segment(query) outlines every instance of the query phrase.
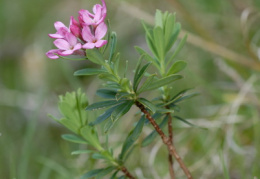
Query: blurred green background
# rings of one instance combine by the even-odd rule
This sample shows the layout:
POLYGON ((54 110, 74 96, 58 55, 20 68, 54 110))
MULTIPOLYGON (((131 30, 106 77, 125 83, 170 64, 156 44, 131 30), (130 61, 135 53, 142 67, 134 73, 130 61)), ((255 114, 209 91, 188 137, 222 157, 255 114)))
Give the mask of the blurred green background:
MULTIPOLYGON (((135 45, 146 47, 144 35, 140 20, 151 22, 156 9, 166 10, 177 13, 177 19, 182 25, 184 32, 189 34, 188 41, 177 59, 188 61, 188 67, 181 73, 186 77, 176 85, 176 91, 185 88, 194 88, 200 95, 182 104, 180 115, 194 124, 207 129, 194 128, 174 120, 174 141, 178 151, 189 167, 195 178, 206 179, 217 179, 228 178, 237 179, 260 179, 260 104, 259 95, 260 85, 259 81, 260 63, 260 0, 220 0, 216 1, 202 0, 187 1, 175 0, 130 0, 132 1, 107 0, 108 14, 112 29, 118 33, 118 49, 121 53, 123 60, 128 60, 131 70, 135 66, 138 56, 133 47, 135 45)), ((53 25, 54 21, 61 21, 68 26, 70 15, 76 16, 79 9, 91 9, 93 5, 101 2, 97 0, 58 0, 54 1, 46 0, 0 0, 0 7, 0 154, 0 179, 73 179, 79 178, 81 174, 102 164, 96 163, 87 155, 73 156, 69 153, 80 146, 71 144, 61 139, 60 135, 68 131, 47 117, 48 112, 58 117, 59 113, 57 107, 58 96, 81 87, 88 94, 90 103, 94 101, 94 94, 101 82, 94 77, 88 78, 79 78, 72 76, 75 70, 83 68, 92 64, 88 62, 74 62, 63 60, 50 60, 45 56, 45 52, 54 47, 52 41, 46 34, 56 32, 53 25)), ((168 178, 167 151, 159 140, 148 147, 135 150, 126 165, 134 175, 140 178, 153 179, 168 178)), ((138 109, 134 109, 113 128, 111 132, 110 143, 117 151, 121 150, 119 143, 123 141, 132 125, 136 120, 133 116, 138 109)), ((185 178, 179 166, 175 164, 178 179, 185 178)), ((143 137, 152 130, 147 126, 143 133, 143 137)), ((129 77, 134 73, 130 70, 129 77)))

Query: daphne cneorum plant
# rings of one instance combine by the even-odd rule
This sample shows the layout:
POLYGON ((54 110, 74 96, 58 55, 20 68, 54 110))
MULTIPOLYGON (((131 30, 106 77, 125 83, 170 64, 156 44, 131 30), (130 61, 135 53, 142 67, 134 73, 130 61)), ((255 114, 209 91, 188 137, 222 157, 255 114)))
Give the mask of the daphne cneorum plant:
POLYGON ((88 145, 88 149, 73 151, 72 154, 77 154, 88 153, 94 160, 101 160, 105 162, 106 167, 92 170, 82 175, 81 179, 85 179, 94 177, 99 178, 109 175, 111 179, 120 178, 129 178, 134 179, 135 177, 125 166, 126 161, 129 157, 136 142, 142 131, 144 125, 150 125, 154 129, 152 133, 145 138, 142 142, 143 147, 148 145, 159 135, 162 141, 168 149, 168 155, 165 159, 169 164, 169 171, 171 178, 175 178, 173 167, 173 157, 177 161, 188 179, 192 179, 192 175, 182 160, 177 151, 173 142, 172 123, 173 118, 191 125, 187 120, 175 115, 174 111, 178 108, 178 103, 197 94, 184 95, 189 90, 185 89, 176 94, 173 87, 175 81, 182 79, 182 75, 176 74, 186 67, 186 62, 182 61, 176 61, 175 58, 185 43, 187 35, 180 41, 176 40, 181 29, 181 25, 175 21, 175 14, 167 12, 163 13, 158 10, 155 16, 155 25, 152 29, 143 23, 146 35, 146 40, 150 53, 139 47, 135 47, 140 56, 137 63, 134 73, 133 81, 130 81, 126 74, 127 69, 121 74, 119 69, 120 67, 120 55, 116 51, 117 35, 108 28, 105 20, 107 12, 105 1, 102 0, 102 4, 96 4, 93 8, 93 14, 87 10, 79 10, 78 21, 71 16, 69 28, 61 22, 55 22, 56 33, 48 36, 55 39, 54 44, 58 49, 49 50, 46 54, 48 58, 55 59, 62 58, 74 60, 86 60, 90 61, 98 66, 97 68, 87 68, 78 70, 73 74, 76 76, 82 76, 97 75, 104 83, 103 87, 97 90, 96 94, 104 100, 92 104, 88 104, 87 97, 80 89, 76 92, 68 93, 64 96, 60 96, 59 105, 59 110, 63 116, 60 120, 52 116, 56 121, 70 130, 73 134, 68 134, 62 135, 62 138, 71 142, 88 145), (105 133, 109 133, 110 130, 118 120, 124 120, 124 116, 134 105, 137 106, 142 114, 134 126, 123 143, 121 152, 117 157, 113 153, 113 149, 107 145, 101 143, 99 139, 99 135, 96 129, 100 123, 105 123, 104 128, 105 133), (89 114, 94 110, 100 110, 105 108, 105 112, 101 114, 94 120, 89 121, 89 114), (152 99, 148 99, 141 97, 144 92, 152 92, 159 91, 159 95, 152 99), (148 70, 151 66, 156 69, 156 72, 150 74, 148 70))

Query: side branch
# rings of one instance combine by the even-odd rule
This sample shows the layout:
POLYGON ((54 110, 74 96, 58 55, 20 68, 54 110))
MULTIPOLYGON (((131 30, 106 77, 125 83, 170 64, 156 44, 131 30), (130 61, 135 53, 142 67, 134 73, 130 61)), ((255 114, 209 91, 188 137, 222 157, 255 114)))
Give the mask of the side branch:
MULTIPOLYGON (((167 113, 168 117, 168 133, 169 139, 171 142, 173 146, 173 138, 172 123, 172 118, 170 113, 167 113)), ((169 171, 171 179, 175 179, 175 176, 173 166, 173 158, 171 154, 169 152, 168 156, 169 170, 169 171)))
POLYGON ((125 175, 127 177, 131 179, 137 179, 133 176, 132 176, 130 172, 125 168, 127 167, 122 167, 121 170, 125 175))
POLYGON ((174 146, 167 136, 164 133, 156 122, 152 117, 149 112, 145 109, 144 105, 137 101, 136 103, 135 103, 138 108, 143 112, 146 117, 150 122, 153 126, 154 128, 160 136, 163 142, 167 147, 169 151, 170 154, 174 156, 177 161, 184 172, 188 179, 193 179, 193 178, 190 172, 186 166, 177 152, 174 146))

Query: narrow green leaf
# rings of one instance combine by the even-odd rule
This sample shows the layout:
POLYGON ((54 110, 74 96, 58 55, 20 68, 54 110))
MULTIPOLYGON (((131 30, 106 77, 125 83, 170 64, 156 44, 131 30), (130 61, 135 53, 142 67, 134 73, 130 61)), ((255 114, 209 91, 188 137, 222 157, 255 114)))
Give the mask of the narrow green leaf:
POLYGON ((137 94, 139 94, 146 90, 153 82, 156 75, 154 74, 152 75, 150 75, 139 89, 138 88, 137 94))
POLYGON ((97 178, 98 178, 102 177, 103 179, 103 176, 107 175, 113 171, 113 170, 117 169, 117 167, 111 166, 106 168, 98 174, 97 178))
POLYGON ((117 176, 118 170, 114 172, 110 178, 111 179, 117 179, 116 174, 117 176))
POLYGON ((121 102, 123 101, 111 100, 107 100, 109 101, 103 101, 94 103, 88 106, 87 106, 86 110, 96 110, 106 108, 112 106, 113 106, 120 103, 121 102))
POLYGON ((82 69, 75 72, 74 75, 75 76, 81 76, 92 75, 96 75, 106 73, 108 72, 104 69, 87 68, 86 69, 82 69))
POLYGON ((86 179, 91 178, 96 176, 100 173, 106 169, 104 168, 100 168, 102 169, 95 169, 88 172, 82 176, 81 177, 80 179, 86 179))
POLYGON ((161 108, 157 108, 157 111, 155 112, 163 114, 168 113, 174 113, 174 110, 172 109, 161 108))
POLYGON ((115 76, 115 75, 107 73, 101 73, 103 74, 99 74, 98 77, 103 80, 106 81, 118 82, 118 80, 115 76))
POLYGON ((134 143, 138 138, 140 135, 142 131, 144 125, 145 119, 143 116, 138 122, 134 129, 130 132, 123 145, 120 156, 118 157, 122 160, 124 159, 125 155, 128 150, 134 143))
POLYGON ((165 57, 165 42, 164 38, 163 29, 160 27, 158 26, 154 28, 153 31, 154 41, 157 53, 158 53, 159 61, 162 61, 166 59, 164 59, 165 57))
POLYGON ((106 134, 114 125, 116 121, 114 121, 110 118, 106 124, 104 126, 104 130, 106 134))
POLYGON ((173 74, 177 73, 181 71, 186 67, 187 63, 184 61, 176 61, 171 67, 168 72, 167 75, 168 76, 172 74, 173 74))
POLYGON ((176 23, 174 27, 173 31, 166 44, 166 52, 167 52, 172 48, 176 41, 181 30, 181 26, 180 23, 176 23))
POLYGON ((143 89, 143 91, 147 91, 155 89, 157 89, 163 86, 168 85, 173 82, 182 78, 182 76, 181 75, 177 75, 173 74, 174 75, 170 75, 166 77, 156 80, 153 80, 152 84, 150 84, 150 85, 145 88, 147 89, 143 89))
POLYGON ((87 49, 86 52, 88 59, 94 63, 101 65, 104 65, 105 64, 105 60, 103 56, 103 54, 101 54, 101 53, 98 49, 94 48, 95 49, 87 49))
POLYGON ((138 101, 139 102, 145 106, 147 108, 153 113, 155 113, 157 109, 157 108, 153 103, 149 101, 144 98, 139 98, 138 101))
POLYGON ((80 143, 85 144, 88 142, 83 139, 73 134, 65 134, 61 136, 63 137, 62 138, 65 140, 75 143, 80 143))
POLYGON ((145 64, 140 70, 141 65, 140 63, 140 66, 138 66, 135 72, 134 80, 133 84, 133 88, 136 93, 139 84, 141 80, 148 68, 150 64, 151 63, 149 63, 145 64))
POLYGON ((168 44, 171 37, 172 36, 175 29, 174 30, 175 24, 175 14, 169 14, 167 17, 165 24, 165 40, 167 40, 167 44, 168 44))
POLYGON ((179 98, 172 102, 175 104, 184 100, 189 99, 191 98, 199 95, 199 93, 193 93, 185 96, 183 96, 179 98))
MULTIPOLYGON (((142 142, 142 147, 144 147, 148 145, 154 140, 157 135, 158 137, 158 134, 156 130, 153 130, 142 142)), ((168 118, 167 115, 159 125, 160 128, 162 128, 166 125, 168 121, 168 118)))
POLYGON ((117 36, 115 32, 112 32, 111 37, 110 53, 109 58, 109 62, 111 62, 114 56, 117 42, 117 36))
POLYGON ((103 155, 100 153, 94 153, 92 156, 93 159, 96 159, 107 160, 107 157, 103 155))
POLYGON ((160 67, 159 66, 159 62, 148 54, 146 51, 141 48, 137 46, 135 46, 135 48, 140 55, 145 55, 146 60, 150 61, 151 62, 159 69, 160 67))
POLYGON ((89 124, 90 125, 96 125, 104 121, 110 117, 112 113, 118 106, 117 104, 116 106, 115 106, 111 108, 110 108, 104 112, 104 113, 97 117, 97 119, 89 124))
POLYGON ((117 96, 118 90, 116 89, 112 89, 104 88, 106 89, 102 88, 104 89, 98 89, 96 93, 96 95, 97 95, 104 98, 111 99, 115 99, 116 94, 117 96))
POLYGON ((118 105, 118 107, 112 112, 111 117, 112 121, 116 121, 117 120, 121 117, 128 112, 134 103, 134 101, 127 100, 122 103, 123 104, 118 105))
POLYGON ((170 101, 166 104, 164 105, 167 105, 171 103, 172 103, 172 101, 177 99, 181 97, 188 91, 192 89, 193 88, 187 88, 189 89, 185 89, 181 91, 172 97, 170 101))
POLYGON ((155 19, 155 26, 159 26, 159 27, 163 28, 163 15, 161 11, 160 10, 156 10, 155 19))
POLYGON ((197 126, 182 118, 178 116, 172 116, 175 118, 181 121, 182 122, 183 122, 189 125, 189 126, 196 127, 197 127, 197 126))
POLYGON ((96 152, 92 150, 76 150, 78 151, 74 151, 70 154, 74 155, 85 154, 96 152))
POLYGON ((159 59, 159 55, 155 45, 155 41, 153 35, 153 30, 149 30, 151 35, 147 35, 146 33, 146 42, 150 50, 157 59, 159 59))
POLYGON ((173 60, 177 55, 180 51, 184 45, 186 41, 188 36, 186 35, 188 34, 186 34, 183 39, 182 39, 178 45, 178 46, 174 53, 170 59, 169 62, 173 60))

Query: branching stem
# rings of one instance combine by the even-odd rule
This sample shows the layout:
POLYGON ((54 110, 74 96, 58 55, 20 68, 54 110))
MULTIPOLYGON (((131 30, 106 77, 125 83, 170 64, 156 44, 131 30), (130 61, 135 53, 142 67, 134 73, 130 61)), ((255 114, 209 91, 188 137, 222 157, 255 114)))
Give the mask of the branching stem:
MULTIPOLYGON (((173 144, 173 138, 172 123, 172 118, 170 113, 166 114, 168 115, 168 135, 170 142, 171 140, 172 146, 173 144)), ((173 158, 171 154, 169 152, 168 156, 169 170, 169 171, 171 179, 175 179, 175 176, 173 166, 173 158)))
POLYGON ((124 167, 122 167, 121 170, 125 175, 127 177, 131 179, 137 179, 133 176, 132 176, 130 172, 124 167))
POLYGON ((186 166, 177 152, 173 144, 169 139, 169 137, 167 137, 159 126, 156 122, 152 117, 149 112, 145 109, 144 105, 137 101, 136 103, 135 103, 138 108, 143 112, 146 117, 150 122, 153 126, 154 128, 160 136, 163 142, 167 147, 169 151, 170 154, 176 159, 183 171, 187 177, 189 179, 193 179, 193 178, 190 172, 186 166))

